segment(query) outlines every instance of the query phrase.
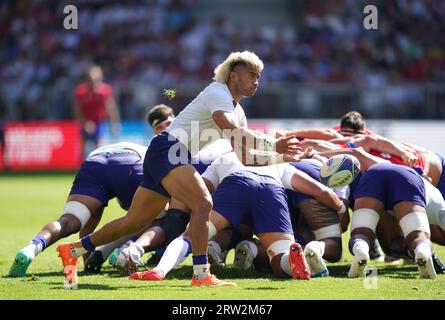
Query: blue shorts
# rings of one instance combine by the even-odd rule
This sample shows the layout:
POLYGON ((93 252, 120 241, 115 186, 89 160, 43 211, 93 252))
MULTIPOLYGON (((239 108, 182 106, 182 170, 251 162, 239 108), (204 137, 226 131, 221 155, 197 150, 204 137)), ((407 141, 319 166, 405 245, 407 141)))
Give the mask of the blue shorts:
POLYGON ((90 196, 102 202, 106 207, 109 201, 116 196, 122 208, 126 210, 130 207, 132 199, 136 190, 139 186, 142 180, 142 160, 138 154, 129 150, 128 152, 110 155, 99 154, 89 158, 83 162, 76 176, 69 195, 76 194, 90 196))
POLYGON ((425 190, 424 183, 420 175, 413 169, 408 166, 385 163, 379 163, 372 166, 364 172, 355 191, 354 200, 363 197, 370 197, 381 201, 384 205, 386 210, 391 210, 398 202, 405 201, 415 203, 425 208, 425 190))
POLYGON ((442 172, 437 188, 441 193, 444 199, 445 199, 445 158, 443 155, 439 154, 437 154, 437 155, 440 160, 442 164, 442 172))
MULTIPOLYGON (((297 169, 307 174, 312 178, 317 181, 319 181, 321 164, 317 162, 313 161, 306 161, 302 161, 293 163, 289 163, 297 169)), ((308 195, 290 190, 286 190, 288 197, 288 201, 290 205, 295 206, 299 202, 303 200, 311 199, 312 197, 308 196, 308 195)))
POLYGON ((202 175, 208 167, 211 164, 206 164, 206 163, 199 161, 201 162, 194 164, 196 163, 192 164, 200 175, 202 175))
POLYGON ((363 174, 360 172, 354 181, 348 185, 350 191, 349 200, 348 198, 349 206, 352 210, 354 207, 355 198, 354 198, 357 188, 357 187, 360 183, 361 178, 363 174))
POLYGON ((232 224, 237 226, 243 222, 246 217, 251 216, 252 222, 255 232, 259 233, 272 232, 280 232, 289 234, 293 234, 286 198, 285 189, 273 178, 245 171, 237 172, 225 177, 212 196, 213 200, 213 209, 217 212, 222 215, 232 224))
POLYGON ((165 130, 161 133, 153 138, 147 150, 144 161, 143 168, 143 179, 141 186, 159 193, 167 197, 171 197, 161 184, 162 179, 171 171, 177 167, 191 163, 191 156, 186 146, 181 143, 177 139, 170 135, 165 130))

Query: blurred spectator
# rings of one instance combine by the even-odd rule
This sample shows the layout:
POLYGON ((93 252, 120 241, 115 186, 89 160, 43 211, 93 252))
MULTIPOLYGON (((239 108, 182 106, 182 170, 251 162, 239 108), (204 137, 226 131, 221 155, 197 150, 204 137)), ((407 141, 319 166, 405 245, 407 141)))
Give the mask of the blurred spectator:
POLYGON ((116 137, 120 129, 120 118, 118 109, 114 100, 112 86, 103 82, 103 76, 102 69, 98 66, 93 66, 87 70, 86 81, 78 85, 75 89, 73 107, 73 114, 80 124, 82 129, 82 134, 84 145, 84 149, 96 149, 99 145, 100 130, 104 129, 104 124, 109 120, 112 135, 116 137))

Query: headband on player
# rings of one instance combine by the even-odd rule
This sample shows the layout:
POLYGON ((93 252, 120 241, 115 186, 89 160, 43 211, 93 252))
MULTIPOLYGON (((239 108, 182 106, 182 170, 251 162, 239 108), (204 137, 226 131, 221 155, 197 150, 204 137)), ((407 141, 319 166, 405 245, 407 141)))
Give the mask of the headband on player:
POLYGON ((151 123, 152 128, 154 128, 160 124, 166 121, 173 121, 174 119, 174 117, 170 116, 166 117, 168 116, 161 116, 160 118, 153 120, 152 125, 151 123))

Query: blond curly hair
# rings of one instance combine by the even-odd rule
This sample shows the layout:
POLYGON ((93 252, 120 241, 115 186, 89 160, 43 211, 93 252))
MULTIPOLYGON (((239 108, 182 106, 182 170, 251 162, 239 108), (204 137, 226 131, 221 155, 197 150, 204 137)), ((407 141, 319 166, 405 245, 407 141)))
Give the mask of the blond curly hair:
POLYGON ((229 73, 233 70, 233 66, 237 64, 242 63, 252 66, 259 70, 259 72, 262 72, 264 65, 260 58, 254 53, 249 51, 245 51, 241 52, 233 52, 228 56, 226 60, 217 66, 214 71, 214 75, 213 80, 220 83, 227 83, 229 73))

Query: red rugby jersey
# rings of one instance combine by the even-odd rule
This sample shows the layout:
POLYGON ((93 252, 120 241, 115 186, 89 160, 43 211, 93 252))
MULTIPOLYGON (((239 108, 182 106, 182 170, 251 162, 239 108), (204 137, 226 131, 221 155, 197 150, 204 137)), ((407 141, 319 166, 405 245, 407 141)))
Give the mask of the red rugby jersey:
MULTIPOLYGON (((376 150, 370 150, 370 154, 377 157, 387 160, 394 164, 405 165, 406 165, 400 157, 387 153, 378 151, 376 150)), ((423 172, 425 168, 425 156, 421 153, 417 151, 413 152, 418 159, 416 164, 413 168, 420 168, 423 172)), ((352 143, 348 143, 346 144, 342 144, 341 147, 346 149, 349 148, 353 148, 356 146, 352 143)))
POLYGON ((108 100, 112 98, 113 95, 112 86, 106 83, 99 83, 92 90, 86 83, 82 83, 77 86, 75 90, 74 97, 75 101, 79 104, 83 115, 86 120, 90 120, 95 122, 99 122, 107 119, 108 115, 106 109, 106 104, 108 100))

